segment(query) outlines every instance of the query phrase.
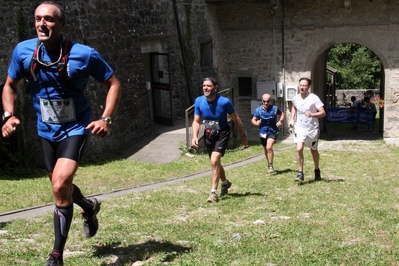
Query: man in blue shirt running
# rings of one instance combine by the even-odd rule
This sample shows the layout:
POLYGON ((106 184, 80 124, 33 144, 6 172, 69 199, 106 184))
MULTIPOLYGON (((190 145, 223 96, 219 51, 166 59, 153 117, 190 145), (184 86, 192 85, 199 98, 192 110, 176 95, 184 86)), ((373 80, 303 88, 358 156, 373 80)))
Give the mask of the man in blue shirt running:
POLYGON ((263 105, 260 106, 255 109, 251 123, 254 125, 259 127, 259 134, 262 146, 264 147, 265 156, 268 162, 268 172, 270 173, 274 172, 274 168, 273 163, 274 155, 273 146, 277 140, 278 134, 278 128, 282 126, 282 123, 285 117, 285 115, 279 107, 271 104, 271 94, 262 94, 262 101, 263 105))
POLYGON ((6 138, 15 132, 20 122, 15 113, 17 102, 17 92, 19 83, 26 75, 27 70, 31 74, 33 79, 29 86, 30 95, 37 117, 37 128, 41 143, 45 165, 52 185, 52 191, 55 199, 54 222, 55 242, 46 265, 63 265, 63 252, 73 215, 73 202, 82 208, 83 224, 84 232, 86 237, 93 237, 98 231, 98 221, 96 216, 100 209, 100 203, 96 198, 90 199, 83 196, 79 188, 73 184, 74 175, 77 170, 83 149, 90 133, 99 137, 104 137, 108 134, 111 118, 115 111, 120 100, 122 91, 121 86, 112 69, 104 60, 96 50, 87 46, 72 42, 67 63, 67 78, 62 78, 59 70, 66 39, 62 33, 66 25, 66 18, 61 7, 53 2, 45 1, 35 9, 35 25, 37 38, 24 41, 18 44, 14 49, 2 95, 3 109, 4 107, 2 134, 6 138), (90 75, 108 89, 105 106, 101 117, 93 121, 88 99, 83 94, 90 75), (34 52, 37 51, 36 70, 30 67, 34 52))
POLYGON ((227 98, 218 94, 218 82, 213 78, 208 77, 203 80, 203 84, 202 86, 204 95, 196 98, 194 106, 194 118, 192 126, 192 138, 191 145, 194 147, 198 147, 198 135, 202 116, 205 127, 204 138, 205 143, 211 163, 212 169, 212 186, 210 195, 207 201, 210 203, 218 201, 217 191, 219 179, 222 181, 222 186, 220 196, 223 196, 227 194, 231 184, 226 178, 224 169, 221 163, 221 158, 224 154, 228 144, 230 136, 230 127, 228 124, 228 116, 232 119, 240 134, 242 145, 246 146, 249 143, 242 123, 230 100, 227 98))

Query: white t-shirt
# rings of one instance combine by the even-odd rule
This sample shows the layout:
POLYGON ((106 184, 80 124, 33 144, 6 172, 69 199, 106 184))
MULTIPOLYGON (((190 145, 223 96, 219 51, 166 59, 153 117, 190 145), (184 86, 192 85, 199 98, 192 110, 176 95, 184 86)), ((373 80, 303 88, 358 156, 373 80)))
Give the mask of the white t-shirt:
POLYGON ((300 93, 294 97, 292 101, 293 105, 297 110, 297 119, 295 127, 307 131, 311 131, 319 127, 319 123, 318 118, 312 117, 305 117, 305 111, 309 111, 312 113, 316 113, 318 109, 324 106, 319 97, 313 93, 309 93, 306 98, 302 98, 300 93))

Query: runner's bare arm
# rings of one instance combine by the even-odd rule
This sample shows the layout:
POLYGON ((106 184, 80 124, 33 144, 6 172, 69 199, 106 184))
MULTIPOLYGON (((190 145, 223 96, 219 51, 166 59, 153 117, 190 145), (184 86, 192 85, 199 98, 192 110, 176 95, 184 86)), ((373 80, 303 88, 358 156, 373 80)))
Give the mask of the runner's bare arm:
MULTIPOLYGON (((115 75, 112 75, 107 81, 100 83, 108 89, 108 95, 107 93, 105 108, 103 112, 102 117, 111 118, 116 110, 118 105, 121 98, 122 90, 121 85, 115 75)), ((92 134, 101 137, 105 137, 108 133, 108 124, 103 120, 99 118, 99 119, 91 122, 85 129, 92 129, 92 134)))
POLYGON ((198 147, 198 136, 200 124, 200 116, 198 115, 194 115, 194 117, 192 125, 192 135, 191 146, 196 147, 198 147))
MULTIPOLYGON (((8 75, 5 83, 3 87, 2 97, 2 101, 4 112, 14 113, 18 102, 17 91, 20 81, 16 81, 12 80, 8 75)), ((14 116, 12 116, 12 117, 8 119, 6 123, 2 126, 2 136, 6 138, 10 137, 15 131, 17 126, 20 124, 20 120, 14 116)))

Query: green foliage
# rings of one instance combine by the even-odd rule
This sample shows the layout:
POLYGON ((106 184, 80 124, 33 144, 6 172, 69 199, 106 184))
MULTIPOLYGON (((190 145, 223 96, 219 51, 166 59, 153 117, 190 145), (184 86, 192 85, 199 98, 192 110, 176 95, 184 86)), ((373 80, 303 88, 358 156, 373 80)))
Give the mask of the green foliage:
POLYGON ((381 63, 378 57, 369 49, 361 45, 353 43, 343 43, 333 46, 328 54, 327 64, 337 70, 336 77, 336 89, 378 89, 381 79, 381 63))
POLYGON ((181 150, 181 155, 188 154, 186 153, 191 154, 197 154, 197 150, 194 148, 190 146, 187 147, 186 143, 184 142, 185 143, 180 143, 179 146, 180 152, 181 150))

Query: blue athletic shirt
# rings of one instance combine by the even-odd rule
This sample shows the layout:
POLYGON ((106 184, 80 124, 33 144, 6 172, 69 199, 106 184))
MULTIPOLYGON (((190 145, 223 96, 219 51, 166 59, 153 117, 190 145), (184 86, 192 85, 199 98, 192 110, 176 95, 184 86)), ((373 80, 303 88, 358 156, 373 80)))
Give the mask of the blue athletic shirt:
POLYGON ((260 134, 276 134, 278 129, 276 125, 277 121, 277 119, 276 115, 281 115, 282 114, 282 110, 278 107, 277 106, 269 105, 268 109, 266 110, 261 106, 257 107, 254 112, 254 117, 260 118, 261 120, 261 125, 259 126, 260 132, 260 134), (275 116, 275 108, 277 108, 276 114, 275 116))
MULTIPOLYGON (((85 128, 92 120, 92 115, 88 100, 83 94, 90 75, 99 82, 107 81, 113 74, 113 70, 95 49, 72 41, 72 46, 67 63, 67 70, 69 78, 79 91, 67 87, 59 76, 57 65, 47 67, 38 63, 37 67, 36 76, 38 80, 30 84, 30 94, 37 117, 37 121, 38 135, 51 141, 58 142, 71 136, 90 134, 85 128), (54 123, 41 121, 43 120, 41 107, 49 105, 50 100, 52 100, 50 105, 65 104, 65 106, 74 106, 74 117, 73 121, 62 122, 54 123)), ((37 44, 37 38, 33 38, 19 43, 14 49, 8 71, 8 75, 14 80, 19 80, 26 77, 26 70, 30 71, 30 64, 32 56, 37 44)), ((56 62, 60 55, 60 50, 47 52, 43 45, 39 51, 38 56, 42 62, 56 62)))
POLYGON ((227 118, 227 114, 231 114, 235 112, 235 110, 230 100, 227 98, 218 94, 217 94, 215 100, 208 102, 204 95, 197 97, 194 104, 194 115, 200 115, 205 120, 211 120, 219 122, 220 129, 224 129, 228 124, 227 118))

